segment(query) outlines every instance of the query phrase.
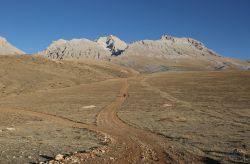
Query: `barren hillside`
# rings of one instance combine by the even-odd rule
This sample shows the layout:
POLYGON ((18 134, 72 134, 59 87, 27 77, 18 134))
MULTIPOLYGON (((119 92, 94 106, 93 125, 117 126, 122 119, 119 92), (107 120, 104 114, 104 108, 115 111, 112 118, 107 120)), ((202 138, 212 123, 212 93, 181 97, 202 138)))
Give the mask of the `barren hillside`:
POLYGON ((4 38, 0 36, 0 55, 13 55, 24 54, 24 52, 18 49, 12 45, 4 38))

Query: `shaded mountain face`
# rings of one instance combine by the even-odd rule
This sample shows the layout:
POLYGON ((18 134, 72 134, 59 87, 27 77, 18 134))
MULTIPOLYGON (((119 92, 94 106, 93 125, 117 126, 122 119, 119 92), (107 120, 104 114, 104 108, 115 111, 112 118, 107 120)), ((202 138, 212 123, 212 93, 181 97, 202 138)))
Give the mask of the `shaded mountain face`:
POLYGON ((25 53, 12 45, 4 38, 2 37, 0 37, 0 55, 14 55, 25 54, 25 53))
POLYGON ((96 40, 97 43, 101 45, 105 48, 109 50, 110 51, 112 56, 117 56, 121 54, 128 46, 126 43, 117 37, 112 35, 109 36, 101 37, 96 40))

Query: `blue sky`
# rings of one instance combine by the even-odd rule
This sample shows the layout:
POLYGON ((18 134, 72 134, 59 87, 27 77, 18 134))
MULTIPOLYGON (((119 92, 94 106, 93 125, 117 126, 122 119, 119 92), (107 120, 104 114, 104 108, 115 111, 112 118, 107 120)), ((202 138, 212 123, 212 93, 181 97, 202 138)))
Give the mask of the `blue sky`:
POLYGON ((236 58, 245 59, 250 59, 250 0, 0 0, 0 36, 6 37, 11 43, 28 53, 34 53, 44 49, 54 40, 61 38, 67 39, 78 38, 82 38, 95 39, 99 36, 113 34, 128 42, 144 39, 158 39, 161 35, 165 34, 182 37, 191 37, 201 41, 210 48, 223 55, 236 58))

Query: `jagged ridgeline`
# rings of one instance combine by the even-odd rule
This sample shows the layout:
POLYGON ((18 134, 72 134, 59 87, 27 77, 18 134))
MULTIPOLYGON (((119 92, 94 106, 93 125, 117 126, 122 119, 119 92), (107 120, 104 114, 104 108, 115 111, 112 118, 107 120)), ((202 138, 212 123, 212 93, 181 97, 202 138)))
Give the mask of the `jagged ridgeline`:
POLYGON ((47 49, 39 53, 41 55, 51 59, 61 60, 64 59, 96 59, 107 60, 115 63, 121 65, 132 68, 140 72, 153 72, 171 70, 215 70, 238 69, 248 70, 250 67, 248 62, 227 58, 220 55, 207 47, 199 41, 191 38, 180 38, 164 35, 158 40, 143 40, 128 44, 117 37, 112 35, 109 36, 101 37, 93 41, 86 39, 75 39, 67 41, 61 39, 52 43, 47 49))
MULTIPOLYGON (((250 70, 250 62, 238 60, 225 57, 215 52, 207 47, 199 41, 191 38, 181 38, 164 35, 159 40, 143 40, 134 42, 129 44, 115 36, 111 35, 107 36, 101 37, 93 41, 86 39, 78 39, 66 40, 60 39, 52 43, 48 48, 41 52, 37 53, 37 55, 56 60, 78 60, 93 59, 109 61, 121 65, 132 68, 140 72, 151 72, 166 71, 170 70, 172 71, 203 70, 250 70)), ((24 52, 16 48, 9 43, 4 38, 0 38, 0 54, 3 55, 24 54, 24 52)))
POLYGON ((117 37, 112 35, 109 36, 101 37, 93 41, 86 39, 73 39, 68 41, 62 39, 55 41, 45 50, 39 53, 53 59, 84 58, 102 59, 106 59, 112 56, 127 55, 140 55, 152 57, 173 58, 179 57, 196 56, 206 56, 210 55, 215 56, 220 56, 214 52, 206 47, 200 42, 196 40, 189 38, 177 38, 166 35, 162 36, 160 40, 144 40, 135 42, 131 44, 128 44, 117 37))
POLYGON ((111 35, 112 36, 102 37, 94 41, 93 41, 86 39, 73 39, 68 41, 66 40, 61 39, 57 41, 55 41, 45 50, 39 53, 40 54, 52 59, 83 59, 87 58, 92 59, 100 59, 109 60, 111 56, 115 56, 119 55, 127 48, 127 44, 123 41, 116 37, 111 35))

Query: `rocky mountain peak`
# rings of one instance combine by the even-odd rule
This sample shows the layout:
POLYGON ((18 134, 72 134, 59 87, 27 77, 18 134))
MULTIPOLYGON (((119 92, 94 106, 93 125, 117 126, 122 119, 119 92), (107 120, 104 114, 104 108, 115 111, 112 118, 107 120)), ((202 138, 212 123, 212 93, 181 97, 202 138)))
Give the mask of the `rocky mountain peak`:
POLYGON ((62 45, 68 42, 66 41, 68 40, 60 39, 59 40, 53 41, 51 45, 50 46, 50 47, 54 47, 62 45))
POLYGON ((101 37, 96 40, 96 42, 102 46, 107 49, 111 52, 111 54, 116 56, 119 55, 127 48, 127 44, 123 41, 117 37, 113 35, 111 35, 107 36, 101 37))
POLYGON ((81 39, 76 39, 68 40, 60 39, 56 41, 55 41, 45 50, 39 53, 40 54, 44 55, 49 58, 54 59, 84 59, 88 58, 93 59, 101 59, 108 60, 108 59, 110 55, 109 51, 105 49, 97 43, 93 41, 83 38, 81 39))
POLYGON ((180 38, 174 37, 167 35, 163 35, 160 40, 163 41, 171 41, 173 43, 178 42, 180 44, 186 44, 184 43, 191 45, 200 50, 204 50, 202 49, 206 48, 203 43, 202 43, 199 41, 192 38, 180 38))
POLYGON ((175 41, 175 38, 171 36, 167 35, 162 35, 164 36, 161 36, 160 40, 169 40, 173 42, 175 41))

